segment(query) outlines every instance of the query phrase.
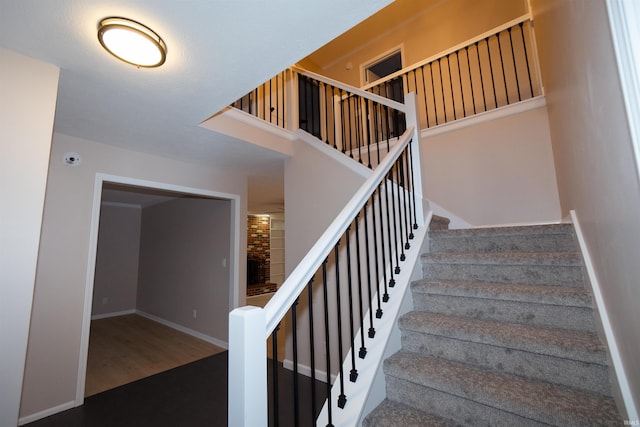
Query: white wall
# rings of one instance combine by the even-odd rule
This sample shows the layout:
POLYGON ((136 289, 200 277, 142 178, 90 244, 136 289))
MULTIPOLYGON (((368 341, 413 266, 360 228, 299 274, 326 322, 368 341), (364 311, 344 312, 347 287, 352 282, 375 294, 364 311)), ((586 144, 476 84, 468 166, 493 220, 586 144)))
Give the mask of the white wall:
POLYGON ((48 165, 57 91, 59 71, 57 67, 34 60, 4 49, 0 48, 0 261, 0 346, 2 354, 0 363, 0 426, 13 426, 17 424, 32 303, 48 165))
POLYGON ((143 208, 140 247, 140 263, 137 299, 137 309, 143 312, 184 327, 223 342, 228 342, 228 321, 230 288, 228 263, 230 258, 230 226, 232 218, 231 203, 227 200, 185 197, 143 208))
POLYGON ((609 317, 636 407, 640 406, 640 312, 637 305, 640 300, 640 264, 637 259, 640 252, 640 184, 618 74, 605 2, 576 0, 533 0, 532 4, 544 86, 546 90, 550 125, 561 206, 564 214, 574 208, 580 222, 599 282, 609 317))
POLYGON ((93 295, 92 315, 99 315, 136 309, 136 296, 138 285, 138 268, 140 237, 141 207, 136 205, 126 206, 110 204, 103 202, 101 206, 93 295))
MULTIPOLYGON (((424 131, 421 148, 422 178, 425 197, 454 214, 473 226, 558 221, 561 217, 546 108, 540 107, 531 110, 482 122, 474 125, 434 135, 437 131, 424 131)), ((485 113, 483 117, 494 117, 500 115, 500 111, 485 113)))
MULTIPOLYGON (((79 374, 79 368, 86 356, 82 351, 83 311, 87 283, 92 274, 89 268, 90 240, 96 173, 108 174, 239 196, 232 204, 238 213, 230 226, 239 230, 239 238, 233 243, 246 242, 246 177, 238 173, 221 171, 136 152, 56 133, 53 140, 36 282, 21 410, 21 417, 63 409, 75 403, 79 374), (82 157, 82 165, 74 168, 62 164, 63 153, 76 150, 82 157)), ((244 305, 245 281, 245 265, 237 261, 246 257, 246 243, 238 244, 237 254, 229 263, 230 268, 238 266, 239 304, 244 305)))

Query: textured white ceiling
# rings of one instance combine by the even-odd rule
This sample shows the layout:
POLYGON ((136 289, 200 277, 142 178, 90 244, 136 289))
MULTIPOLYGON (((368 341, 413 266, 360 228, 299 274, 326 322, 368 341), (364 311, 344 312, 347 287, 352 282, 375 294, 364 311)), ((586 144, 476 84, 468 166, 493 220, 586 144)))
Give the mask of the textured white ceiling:
POLYGON ((0 1, 0 46, 58 66, 61 70, 55 125, 56 132, 188 161, 201 162, 221 167, 250 168, 269 162, 276 164, 280 156, 247 143, 198 127, 199 123, 275 74, 308 54, 387 4, 392 0, 117 0, 28 0, 10 1, 0 1), (138 69, 115 59, 101 48, 97 40, 96 31, 98 22, 106 16, 124 16, 144 23, 160 34, 168 46, 168 55, 165 65, 157 69, 138 69))

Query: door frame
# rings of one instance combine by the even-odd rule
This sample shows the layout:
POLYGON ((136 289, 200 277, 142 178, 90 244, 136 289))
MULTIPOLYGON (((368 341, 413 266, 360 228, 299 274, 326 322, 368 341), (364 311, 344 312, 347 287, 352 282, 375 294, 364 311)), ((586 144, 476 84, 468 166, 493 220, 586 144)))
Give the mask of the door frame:
POLYGON ((229 312, 240 305, 241 298, 239 286, 240 224, 240 195, 208 190, 134 178, 100 173, 96 173, 94 185, 93 200, 89 240, 89 252, 85 288, 85 293, 77 380, 75 406, 81 406, 84 402, 84 398, 91 318, 97 249, 103 184, 108 183, 120 184, 213 198, 231 201, 230 211, 231 215, 230 239, 231 243, 229 250, 230 258, 228 262, 229 270, 229 312))

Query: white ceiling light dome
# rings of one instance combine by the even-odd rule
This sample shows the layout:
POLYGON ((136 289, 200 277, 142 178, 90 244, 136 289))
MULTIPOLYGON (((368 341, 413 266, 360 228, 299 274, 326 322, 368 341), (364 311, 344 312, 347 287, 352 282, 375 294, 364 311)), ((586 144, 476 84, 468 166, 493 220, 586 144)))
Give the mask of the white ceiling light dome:
POLYGON ((136 21, 120 17, 108 17, 99 22, 98 29, 98 38, 102 46, 111 54, 121 60, 138 67, 151 68, 160 66, 166 61, 166 45, 160 36, 148 27, 136 21))

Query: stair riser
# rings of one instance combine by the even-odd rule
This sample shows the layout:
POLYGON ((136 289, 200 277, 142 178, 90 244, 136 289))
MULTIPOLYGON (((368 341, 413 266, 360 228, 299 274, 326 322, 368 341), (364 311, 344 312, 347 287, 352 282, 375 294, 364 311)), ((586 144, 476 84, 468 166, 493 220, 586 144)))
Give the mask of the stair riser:
POLYGON ((512 251, 513 252, 576 252, 576 247, 572 235, 565 235, 515 236, 480 236, 440 237, 438 236, 430 237, 430 252, 490 252, 499 253, 512 251))
POLYGON ((490 320, 550 327, 556 327, 592 333, 596 334, 592 308, 562 306, 480 298, 418 293, 414 293, 413 298, 415 311, 422 311, 447 314, 485 320, 490 320))
POLYGON ((422 411, 453 420, 461 425, 470 426, 509 426, 540 427, 549 425, 541 423, 504 411, 440 391, 391 376, 387 376, 386 381, 387 398, 393 400, 422 411))
POLYGON ((506 265, 484 264, 472 264, 434 263, 427 261, 423 261, 423 278, 434 280, 473 281, 487 283, 501 283, 543 285, 558 285, 583 287, 583 275, 581 266, 547 265, 506 265))
POLYGON ((451 338, 410 331, 402 331, 402 343, 403 349, 414 352, 480 366, 522 376, 561 384, 589 392, 610 395, 610 387, 608 377, 608 367, 599 364, 582 362, 570 359, 543 355, 499 346, 478 343, 451 338))

